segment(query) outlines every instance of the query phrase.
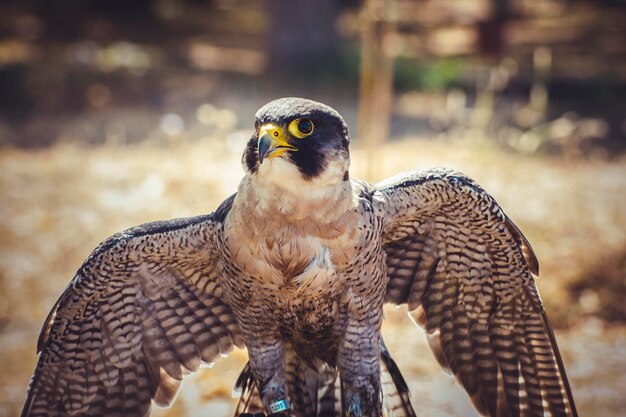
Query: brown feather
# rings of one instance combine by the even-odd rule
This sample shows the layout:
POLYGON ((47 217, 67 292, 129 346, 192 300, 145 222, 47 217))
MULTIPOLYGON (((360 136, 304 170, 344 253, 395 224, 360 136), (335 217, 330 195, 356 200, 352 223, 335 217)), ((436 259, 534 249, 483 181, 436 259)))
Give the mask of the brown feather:
POLYGON ((387 300, 399 304, 408 302, 411 318, 426 330, 431 348, 441 366, 450 369, 468 393, 477 410, 482 414, 490 416, 543 416, 547 411, 553 416, 577 416, 572 395, 555 339, 534 284, 533 275, 538 275, 539 265, 531 246, 520 230, 502 211, 495 201, 473 181, 459 173, 436 169, 418 175, 411 174, 379 188, 376 194, 389 214, 383 236, 389 277, 387 300))
POLYGON ((143 416, 149 412, 151 400, 160 405, 170 405, 174 399, 185 374, 198 368, 202 361, 213 361, 218 354, 228 352, 234 343, 241 344, 241 338, 229 308, 216 294, 222 294, 217 288, 216 237, 220 224, 209 215, 196 218, 146 224, 116 235, 99 246, 85 262, 63 294, 55 304, 42 329, 39 341, 40 357, 30 385, 22 416, 42 416, 97 415, 143 416))

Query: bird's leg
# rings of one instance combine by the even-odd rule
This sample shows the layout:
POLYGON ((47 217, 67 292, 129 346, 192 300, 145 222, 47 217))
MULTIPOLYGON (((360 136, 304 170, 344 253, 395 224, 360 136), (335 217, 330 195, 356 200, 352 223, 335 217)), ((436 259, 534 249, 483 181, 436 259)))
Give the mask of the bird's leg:
POLYGON ((261 400, 269 415, 273 416, 288 417, 290 410, 290 404, 287 396, 285 366, 285 357, 284 342, 272 331, 264 331, 258 329, 251 340, 247 338, 246 343, 249 355, 251 369, 259 390, 261 400))
POLYGON ((380 417, 382 412, 381 405, 380 370, 380 342, 379 325, 365 325, 359 321, 351 320, 341 342, 338 360, 338 365, 341 378, 343 415, 347 417, 380 417))

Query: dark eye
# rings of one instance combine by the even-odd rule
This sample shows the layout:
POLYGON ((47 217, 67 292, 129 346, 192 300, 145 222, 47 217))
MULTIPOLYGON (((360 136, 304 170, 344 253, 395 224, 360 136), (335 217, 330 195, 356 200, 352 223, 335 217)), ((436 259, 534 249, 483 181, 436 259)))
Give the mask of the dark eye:
POLYGON ((298 124, 298 130, 303 134, 308 135, 312 133, 314 127, 312 121, 309 119, 301 119, 299 123, 298 124))
POLYGON ((288 129, 291 134, 292 135, 298 138, 303 138, 307 136, 311 135, 314 129, 314 123, 309 119, 299 118, 294 120, 289 124, 288 129))

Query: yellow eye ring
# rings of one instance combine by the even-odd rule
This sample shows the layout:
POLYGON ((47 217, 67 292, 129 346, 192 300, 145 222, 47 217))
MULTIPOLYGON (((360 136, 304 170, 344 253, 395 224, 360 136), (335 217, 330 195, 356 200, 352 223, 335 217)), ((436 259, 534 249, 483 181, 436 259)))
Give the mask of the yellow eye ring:
POLYGON ((313 122, 309 119, 303 118, 298 118, 289 123, 288 129, 289 133, 293 136, 297 138, 303 138, 308 136, 312 134, 314 130, 314 126, 313 122))

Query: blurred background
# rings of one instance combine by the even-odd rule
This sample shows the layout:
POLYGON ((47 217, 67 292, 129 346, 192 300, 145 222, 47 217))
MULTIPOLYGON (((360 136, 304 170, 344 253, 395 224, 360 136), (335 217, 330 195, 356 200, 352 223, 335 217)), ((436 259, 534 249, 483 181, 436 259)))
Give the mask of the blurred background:
MULTIPOLYGON (((21 0, 0 3, 0 417, 19 415, 28 381, 36 363, 35 342, 43 319, 82 261, 99 242, 115 232, 143 222, 210 212, 236 189, 243 172, 239 162, 245 141, 251 136, 255 110, 272 99, 284 96, 306 96, 335 107, 350 123, 354 176, 376 181, 404 170, 441 165, 461 170, 482 184, 526 234, 540 259, 541 275, 538 285, 557 334, 581 415, 624 416, 626 409, 626 219, 626 2, 618 0, 97 0, 21 0)), ((417 411, 421 416, 475 416, 463 392, 438 368, 421 332, 413 330, 402 309, 386 311, 385 337, 409 383, 417 411)), ((156 416, 230 416, 233 411, 232 386, 247 357, 244 351, 236 351, 228 358, 188 379, 173 409, 153 411, 156 416)))

